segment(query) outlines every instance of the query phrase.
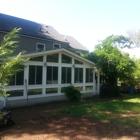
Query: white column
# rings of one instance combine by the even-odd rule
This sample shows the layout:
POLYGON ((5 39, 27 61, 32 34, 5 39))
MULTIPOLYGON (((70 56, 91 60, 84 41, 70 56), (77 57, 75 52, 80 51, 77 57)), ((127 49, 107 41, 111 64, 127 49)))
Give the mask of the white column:
POLYGON ((26 65, 24 69, 24 96, 23 94, 24 98, 27 98, 28 89, 29 81, 28 82, 29 78, 29 65, 24 64, 26 65))
POLYGON ((95 67, 93 70, 93 96, 95 94, 96 90, 96 86, 95 83, 96 85, 95 76, 95 67))
POLYGON ((43 82, 42 80, 43 84, 42 82, 43 87, 42 90, 42 95, 45 95, 46 91, 46 85, 47 87, 46 82, 46 72, 47 66, 44 65, 44 64, 47 60, 46 59, 46 55, 44 55, 43 58, 43 66, 42 70, 43 68, 42 76, 43 82))
POLYGON ((72 76, 71 82, 74 87, 74 76, 75 68, 74 63, 74 59, 72 57, 72 70, 71 68, 72 72, 71 70, 72 73, 71 78, 72 76))
POLYGON ((63 54, 59 53, 59 60, 58 64, 59 62, 58 71, 58 94, 62 93, 61 92, 61 75, 62 71, 61 73, 62 69, 61 62, 62 58, 61 60, 62 57, 60 56, 63 54))
POLYGON ((86 80, 85 76, 86 78, 86 70, 84 66, 83 71, 83 91, 85 91, 85 86, 86 80))
POLYGON ((97 77, 97 91, 99 95, 100 92, 100 70, 98 70, 97 77))

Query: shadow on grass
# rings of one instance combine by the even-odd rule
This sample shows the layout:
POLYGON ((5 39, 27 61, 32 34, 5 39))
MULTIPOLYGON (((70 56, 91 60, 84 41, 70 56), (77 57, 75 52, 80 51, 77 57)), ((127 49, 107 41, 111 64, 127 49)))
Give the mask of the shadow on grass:
MULTIPOLYGON (((74 106, 83 105, 87 105, 88 103, 88 99, 87 102, 83 103, 79 103, 77 104, 69 102, 53 103, 28 107, 13 109, 12 112, 12 117, 16 123, 16 125, 8 127, 3 128, 2 129, 0 125, 0 139, 8 140, 13 139, 19 139, 17 140, 24 139, 44 139, 49 140, 53 139, 68 140, 90 140, 94 139, 96 140, 103 139, 103 138, 108 140, 111 139, 118 139, 131 138, 140 139, 140 129, 126 128, 120 127, 97 121, 93 118, 85 116, 79 117, 73 117, 69 115, 65 114, 58 114, 57 111, 62 108, 69 107, 75 108, 74 107, 74 106)), ((94 101, 95 99, 90 100, 90 105, 95 106, 94 101)), ((116 111, 118 108, 115 104, 114 107, 116 111)), ((104 103, 103 99, 100 99, 102 103, 104 103)))

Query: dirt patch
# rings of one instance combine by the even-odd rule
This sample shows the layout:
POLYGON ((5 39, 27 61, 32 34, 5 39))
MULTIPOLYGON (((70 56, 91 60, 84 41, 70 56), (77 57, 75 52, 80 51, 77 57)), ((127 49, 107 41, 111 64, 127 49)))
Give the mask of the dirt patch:
MULTIPOLYGON (((0 126, 0 140, 17 140, 15 139, 22 140, 139 140, 140 138, 140 130, 136 129, 129 129, 118 127, 104 123, 99 122, 89 117, 71 117, 68 115, 58 115, 57 110, 64 107, 69 106, 73 106, 73 102, 54 102, 56 103, 51 103, 20 108, 16 108, 12 110, 12 117, 16 124, 14 126, 10 126, 6 127, 0 126)), ((97 99, 93 98, 91 99, 86 99, 86 103, 92 103, 97 101, 97 99)), ((105 99, 100 99, 103 100, 105 99)))

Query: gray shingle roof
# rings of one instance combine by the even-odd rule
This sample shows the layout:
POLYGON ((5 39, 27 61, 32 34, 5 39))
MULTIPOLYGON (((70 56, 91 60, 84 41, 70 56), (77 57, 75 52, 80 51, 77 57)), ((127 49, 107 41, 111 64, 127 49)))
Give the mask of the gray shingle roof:
POLYGON ((71 36, 67 36, 65 37, 68 42, 69 42, 69 46, 76 49, 81 50, 79 49, 86 50, 88 49, 85 47, 79 42, 74 38, 71 36), (75 47, 72 47, 73 46, 75 47))
POLYGON ((4 31, 9 32, 14 28, 16 27, 18 28, 22 28, 22 31, 21 29, 20 34, 34 37, 56 41, 67 42, 71 48, 84 50, 88 51, 87 48, 86 48, 75 39, 73 37, 62 35, 56 30, 51 26, 43 24, 38 23, 24 19, 8 15, 7 15, 0 13, 0 31, 4 31))

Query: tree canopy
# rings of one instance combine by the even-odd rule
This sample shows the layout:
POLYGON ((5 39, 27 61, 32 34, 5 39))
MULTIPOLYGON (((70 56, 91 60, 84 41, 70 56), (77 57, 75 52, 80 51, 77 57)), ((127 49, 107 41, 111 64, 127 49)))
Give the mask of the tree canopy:
POLYGON ((0 45, 0 96, 6 96, 6 91, 5 86, 7 86, 9 84, 10 80, 11 77, 16 73, 22 70, 23 70, 23 63, 24 63, 29 59, 25 59, 20 56, 24 53, 23 51, 18 54, 19 55, 14 56, 14 52, 15 50, 18 46, 18 41, 15 39, 19 38, 19 35, 17 33, 22 29, 18 28, 18 29, 16 28, 14 29, 9 33, 5 35, 0 45))
POLYGON ((123 36, 115 36, 113 35, 108 37, 95 46, 95 50, 89 54, 85 56, 88 59, 96 63, 97 67, 100 68, 101 72, 101 75, 105 77, 106 82, 110 83, 111 84, 116 85, 118 79, 124 81, 129 80, 130 82, 133 77, 133 74, 136 66, 135 65, 134 61, 130 58, 128 54, 123 52, 118 49, 120 48, 129 47, 129 40, 123 36))

